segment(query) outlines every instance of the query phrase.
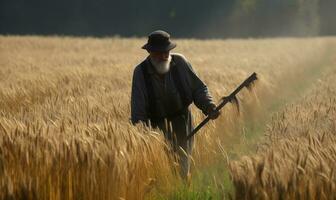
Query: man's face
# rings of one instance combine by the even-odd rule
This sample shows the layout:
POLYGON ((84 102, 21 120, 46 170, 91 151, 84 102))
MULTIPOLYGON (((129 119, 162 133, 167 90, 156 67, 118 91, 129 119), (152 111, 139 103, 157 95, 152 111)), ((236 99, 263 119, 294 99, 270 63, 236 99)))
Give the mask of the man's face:
POLYGON ((151 59, 155 60, 157 62, 163 62, 168 61, 170 54, 170 52, 168 51, 166 52, 150 52, 150 55, 151 59))

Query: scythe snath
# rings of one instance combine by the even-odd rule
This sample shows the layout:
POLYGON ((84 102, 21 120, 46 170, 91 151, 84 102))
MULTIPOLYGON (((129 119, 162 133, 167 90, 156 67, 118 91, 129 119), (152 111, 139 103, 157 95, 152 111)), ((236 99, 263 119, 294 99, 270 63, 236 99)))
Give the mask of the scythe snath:
MULTIPOLYGON (((237 98, 236 96, 244 87, 249 88, 253 82, 257 80, 257 75, 255 72, 252 74, 243 82, 228 96, 222 98, 221 100, 222 102, 216 107, 215 111, 220 111, 227 103, 232 102, 237 102, 237 98)), ((187 136, 187 138, 188 140, 196 134, 203 126, 209 122, 210 118, 211 117, 207 116, 191 133, 191 134, 187 136)))

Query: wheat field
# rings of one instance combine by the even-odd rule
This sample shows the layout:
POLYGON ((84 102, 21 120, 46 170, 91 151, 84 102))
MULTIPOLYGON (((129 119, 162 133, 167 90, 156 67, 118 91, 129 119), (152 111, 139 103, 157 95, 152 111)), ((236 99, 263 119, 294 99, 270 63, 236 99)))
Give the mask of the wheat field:
MULTIPOLYGON (((208 197, 215 199, 233 198, 238 199, 289 199, 296 197, 303 199, 330 198, 335 191, 335 153, 336 135, 335 112, 336 38, 303 38, 208 40, 182 39, 176 40, 178 47, 174 51, 185 55, 216 100, 228 94, 252 72, 258 72, 259 81, 251 88, 239 94, 239 113, 234 105, 229 105, 224 108, 219 119, 209 124, 196 136, 194 150, 191 158, 193 179, 185 185, 177 175, 178 165, 160 131, 130 124, 130 98, 131 80, 134 67, 148 55, 140 48, 146 38, 89 38, 22 36, 0 36, 0 199, 45 199, 56 200, 89 199, 204 199, 208 197), (214 166, 219 168, 216 173, 204 174, 214 166)), ((204 116, 193 106, 194 121, 198 124, 204 116)))
POLYGON ((236 199, 243 199, 335 199, 336 185, 335 165, 336 155, 336 87, 335 83, 336 72, 335 68, 316 84, 312 91, 305 95, 303 99, 296 103, 288 105, 280 112, 276 113, 267 128, 264 143, 260 143, 257 154, 249 157, 245 156, 238 161, 234 161, 230 163, 230 168, 236 191, 236 199))

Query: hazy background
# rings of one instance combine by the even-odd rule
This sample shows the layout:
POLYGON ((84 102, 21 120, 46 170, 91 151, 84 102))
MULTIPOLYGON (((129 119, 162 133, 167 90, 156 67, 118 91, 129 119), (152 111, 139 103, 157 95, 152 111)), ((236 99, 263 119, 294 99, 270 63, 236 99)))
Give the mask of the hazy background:
POLYGON ((90 36, 111 36, 115 35, 126 36, 145 36, 150 32, 156 29, 163 29, 168 31, 175 37, 213 38, 254 37, 336 35, 336 0, 183 0, 171 0, 167 1, 157 0, 0 0, 0 34, 10 34, 67 35, 90 36))

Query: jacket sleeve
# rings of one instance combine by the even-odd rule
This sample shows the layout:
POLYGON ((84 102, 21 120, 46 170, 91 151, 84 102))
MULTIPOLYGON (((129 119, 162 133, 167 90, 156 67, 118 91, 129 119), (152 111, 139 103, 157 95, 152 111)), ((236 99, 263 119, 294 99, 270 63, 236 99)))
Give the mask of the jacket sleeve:
POLYGON ((209 107, 211 107, 215 106, 215 105, 206 85, 204 83, 197 75, 193 69, 190 63, 186 60, 187 66, 187 76, 192 92, 192 97, 195 105, 206 115, 208 115, 209 107))
POLYGON ((146 104, 144 80, 142 69, 141 70, 140 66, 137 66, 134 71, 132 81, 131 102, 131 120, 133 124, 135 124, 141 121, 145 122, 149 119, 148 118, 146 110, 146 104))

